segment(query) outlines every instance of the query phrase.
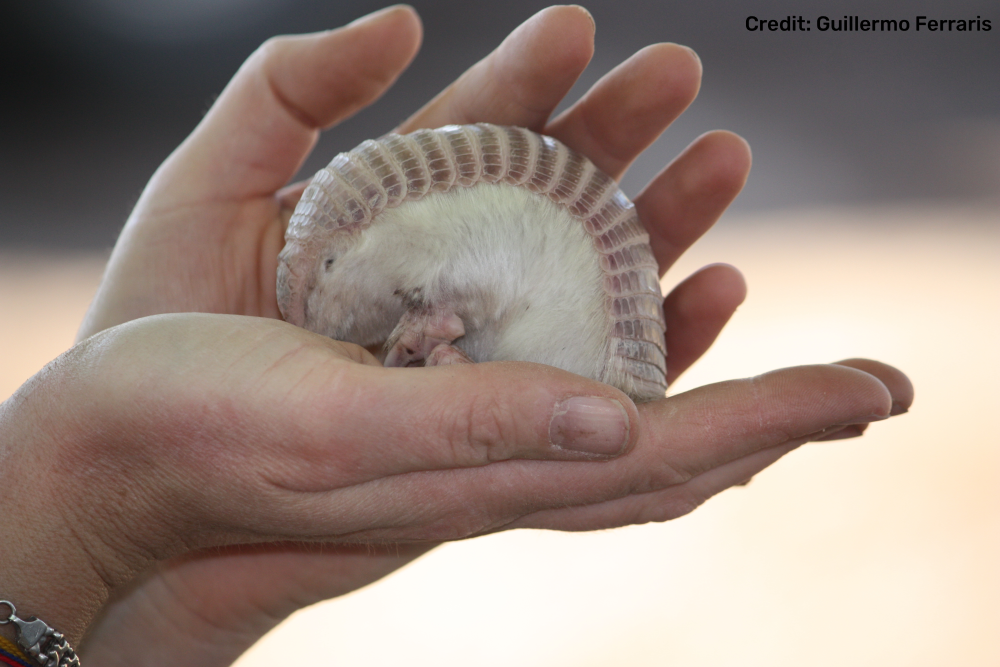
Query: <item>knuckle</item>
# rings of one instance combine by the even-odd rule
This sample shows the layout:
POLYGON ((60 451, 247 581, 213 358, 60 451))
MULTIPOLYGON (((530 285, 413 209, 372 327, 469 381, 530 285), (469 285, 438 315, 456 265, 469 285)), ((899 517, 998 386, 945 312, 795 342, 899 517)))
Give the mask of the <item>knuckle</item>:
POLYGON ((505 445, 513 435, 510 431, 511 416, 491 391, 476 392, 461 408, 455 410, 451 416, 448 432, 449 445, 456 461, 469 465, 483 465, 508 458, 505 445))

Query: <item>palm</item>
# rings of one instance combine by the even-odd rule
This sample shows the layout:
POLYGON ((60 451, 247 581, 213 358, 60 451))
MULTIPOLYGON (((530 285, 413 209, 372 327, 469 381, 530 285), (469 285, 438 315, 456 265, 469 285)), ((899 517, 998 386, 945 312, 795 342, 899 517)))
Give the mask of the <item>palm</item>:
MULTIPOLYGON (((114 252, 104 281, 81 329, 80 338, 147 314, 191 311, 279 318, 275 297, 275 268, 287 218, 300 190, 280 192, 313 147, 320 128, 334 124, 377 98, 408 63, 419 43, 419 24, 409 9, 396 9, 375 20, 318 37, 276 42, 252 56, 193 135, 161 167, 140 200, 114 252), (332 63, 347 63, 356 70, 331 68, 332 63)), ((547 118, 587 64, 592 51, 593 25, 579 8, 561 7, 539 13, 487 58, 399 128, 402 132, 449 123, 482 121, 524 126, 556 136, 617 178, 694 98, 700 81, 700 64, 687 50, 671 45, 649 46, 606 77, 566 113, 551 121, 547 118)), ((178 634, 207 639, 213 651, 178 660, 186 664, 227 664, 278 621, 299 607, 364 586, 416 557, 431 545, 385 554, 283 544, 219 552, 165 562, 121 593, 90 632, 91 664, 99 655, 110 665, 120 658, 99 653, 104 634, 134 636, 145 644, 185 645, 163 634, 163 627, 173 627, 178 634), (157 622, 165 616, 175 622, 168 626, 157 622)), ((749 152, 740 138, 719 131, 700 138, 635 200, 663 271, 711 225, 741 189, 749 167, 749 152)), ((706 350, 743 297, 743 282, 734 269, 714 266, 681 284, 665 301, 672 380, 706 350)))
POLYGON ((247 201, 219 203, 208 201, 171 202, 164 210, 147 206, 145 194, 132 216, 114 252, 107 276, 79 334, 81 339, 117 324, 151 314, 178 312, 226 313, 274 318, 280 317, 275 300, 275 258, 283 243, 284 223, 279 202, 272 196, 254 198, 247 201))

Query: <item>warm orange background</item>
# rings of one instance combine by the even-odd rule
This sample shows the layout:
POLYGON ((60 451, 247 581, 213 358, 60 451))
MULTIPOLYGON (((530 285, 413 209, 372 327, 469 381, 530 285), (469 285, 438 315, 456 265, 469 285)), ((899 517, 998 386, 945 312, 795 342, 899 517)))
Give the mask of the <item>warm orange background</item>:
MULTIPOLYGON (((805 446, 760 475, 747 488, 730 490, 680 521, 591 534, 556 534, 522 531, 447 546, 367 590, 301 612, 274 631, 237 664, 243 667, 306 662, 313 665, 545 665, 823 666, 994 667, 1000 663, 1000 443, 997 431, 1000 367, 1000 208, 885 208, 802 212, 726 219, 667 278, 667 287, 702 264, 723 260, 742 268, 751 287, 748 299, 715 347, 672 391, 785 366, 866 355, 906 369, 917 389, 911 413, 871 428, 865 438, 805 446)), ((103 255, 19 255, 0 251, 0 397, 8 394, 72 342, 75 329, 99 280, 103 255)))

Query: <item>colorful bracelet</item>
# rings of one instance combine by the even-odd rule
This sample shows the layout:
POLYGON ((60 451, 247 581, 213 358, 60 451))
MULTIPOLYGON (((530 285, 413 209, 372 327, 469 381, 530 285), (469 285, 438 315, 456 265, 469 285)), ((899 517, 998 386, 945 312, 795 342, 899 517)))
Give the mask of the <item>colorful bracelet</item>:
POLYGON ((0 635, 0 666, 5 667, 34 667, 25 653, 13 642, 0 635))
POLYGON ((5 650, 0 645, 0 664, 4 663, 18 667, 24 664, 23 659, 30 658, 43 667, 80 667, 79 659, 62 634, 35 617, 24 619, 17 617, 15 605, 6 600, 0 600, 0 607, 4 606, 9 607, 10 613, 6 617, 0 616, 0 625, 14 624, 17 643, 23 651, 23 655, 17 655, 5 650), (11 653, 9 658, 3 653, 11 653))

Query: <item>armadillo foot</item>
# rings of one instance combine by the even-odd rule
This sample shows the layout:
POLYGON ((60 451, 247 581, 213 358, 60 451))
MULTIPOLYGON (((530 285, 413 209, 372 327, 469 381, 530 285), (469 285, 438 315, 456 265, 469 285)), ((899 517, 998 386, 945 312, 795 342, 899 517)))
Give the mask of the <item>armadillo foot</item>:
POLYGON ((421 304, 412 307, 406 311, 389 337, 385 345, 386 357, 383 365, 387 367, 400 367, 420 365, 420 361, 426 361, 425 365, 442 365, 450 363, 464 363, 457 357, 462 356, 468 362, 472 362, 462 351, 450 344, 465 334, 464 323, 450 309, 421 304))

